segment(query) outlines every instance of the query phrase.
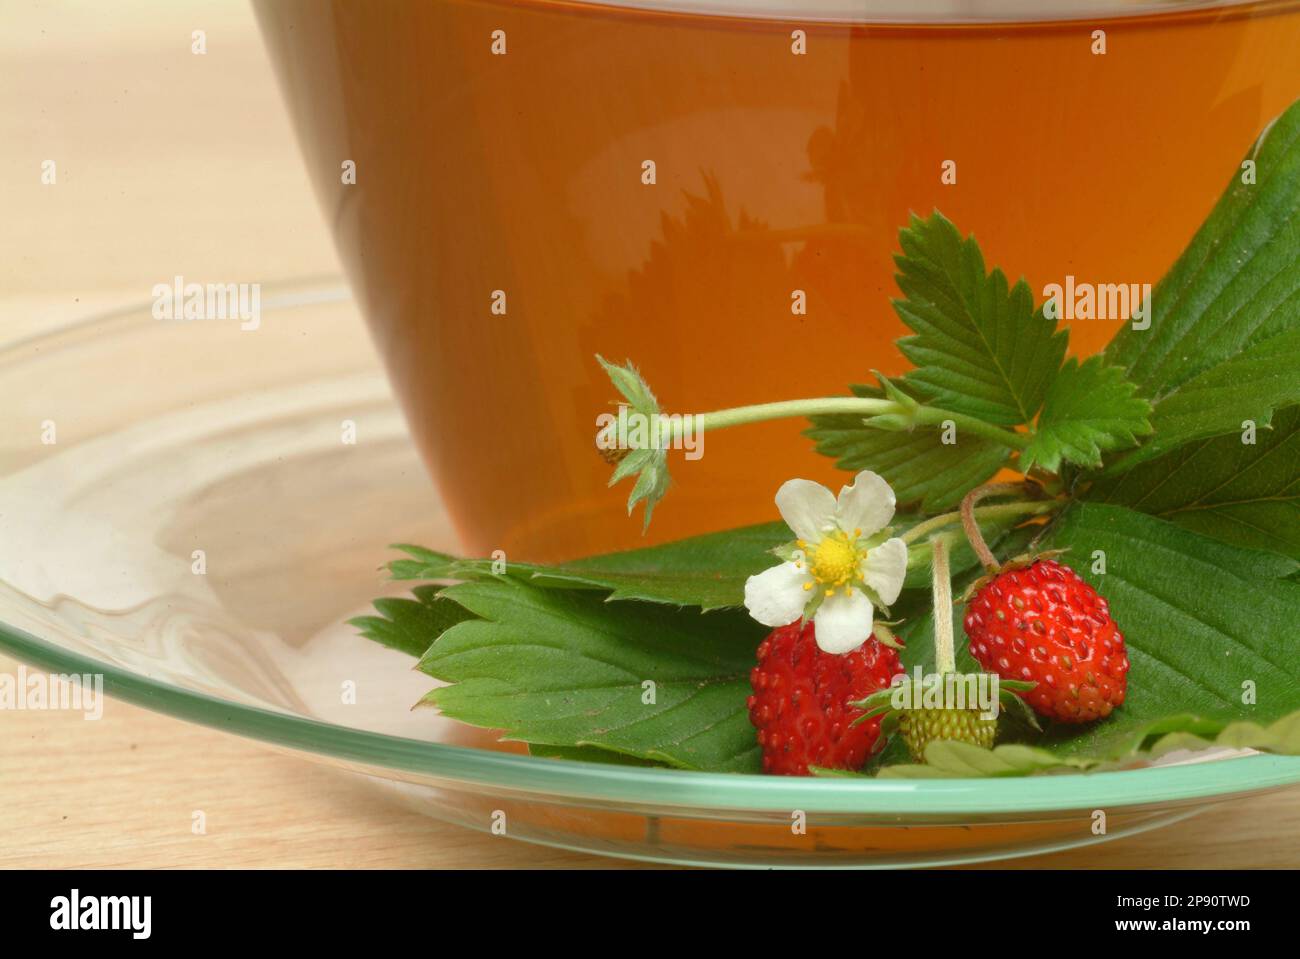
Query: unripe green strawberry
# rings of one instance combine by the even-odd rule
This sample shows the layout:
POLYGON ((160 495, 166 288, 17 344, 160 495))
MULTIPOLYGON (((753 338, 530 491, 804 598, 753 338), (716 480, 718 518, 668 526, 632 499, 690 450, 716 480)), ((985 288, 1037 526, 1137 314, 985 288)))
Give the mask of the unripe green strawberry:
POLYGON ((997 726, 997 719, 984 719, 978 710, 933 708, 935 709, 914 709, 901 711, 898 716, 898 728, 913 760, 919 763, 925 762, 925 750, 929 743, 942 740, 965 742, 985 748, 991 748, 994 742, 997 726))

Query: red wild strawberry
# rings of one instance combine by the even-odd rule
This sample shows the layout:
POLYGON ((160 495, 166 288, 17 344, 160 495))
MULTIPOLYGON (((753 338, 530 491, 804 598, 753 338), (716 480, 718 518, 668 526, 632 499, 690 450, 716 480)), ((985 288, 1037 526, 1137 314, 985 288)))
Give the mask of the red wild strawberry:
POLYGON ((796 622, 773 630, 757 649, 758 664, 751 672, 752 694, 746 702, 763 754, 763 770, 770 774, 809 775, 808 765, 837 769, 858 769, 884 745, 879 736, 880 716, 852 725, 865 711, 849 704, 889 686, 892 677, 901 671, 896 652, 871 636, 862 646, 846 654, 829 654, 817 647, 813 624, 796 622))
POLYGON ((1124 638, 1110 615, 1107 601, 1067 566, 1050 559, 1039 559, 1031 564, 1003 569, 973 594, 963 621, 973 657, 986 669, 1005 679, 1036 682, 1036 687, 1022 696, 1039 714, 1067 723, 1082 723, 1105 717, 1124 702, 1129 665, 1124 638))

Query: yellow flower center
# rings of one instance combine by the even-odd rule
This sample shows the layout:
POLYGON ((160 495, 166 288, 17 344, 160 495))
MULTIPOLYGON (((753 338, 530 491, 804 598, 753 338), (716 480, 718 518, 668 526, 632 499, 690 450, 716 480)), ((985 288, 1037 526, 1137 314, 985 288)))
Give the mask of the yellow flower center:
POLYGON ((853 536, 837 530, 824 537, 810 552, 808 557, 809 571, 815 580, 828 587, 846 586, 860 577, 859 569, 866 552, 856 541, 861 531, 855 531, 853 536))

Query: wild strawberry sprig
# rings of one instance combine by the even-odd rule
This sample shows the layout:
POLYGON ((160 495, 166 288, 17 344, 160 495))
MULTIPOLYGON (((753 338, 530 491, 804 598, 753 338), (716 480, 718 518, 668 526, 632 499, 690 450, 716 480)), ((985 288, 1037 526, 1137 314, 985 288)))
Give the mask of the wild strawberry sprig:
POLYGON ((885 611, 901 592, 908 563, 908 543, 889 529, 895 506, 893 490, 880 476, 865 470, 836 495, 808 480, 790 480, 776 493, 776 506, 799 539, 773 551, 783 562, 747 579, 744 604, 754 618, 775 629, 759 647, 747 706, 762 752, 765 772, 804 776, 811 766, 856 770, 898 730, 917 761, 923 761, 927 745, 937 739, 955 739, 987 747, 993 744, 1000 705, 1013 704, 1031 719, 1032 715, 1011 692, 1031 689, 1032 682, 1002 682, 993 674, 963 676, 956 672, 948 534, 936 533, 927 543, 931 558, 937 673, 910 678, 902 675, 890 624, 873 620, 876 609, 885 611))
POLYGON ((596 358, 622 397, 619 414, 605 413, 599 418, 595 444, 601 456, 615 467, 609 481, 610 487, 631 476, 636 478, 627 503, 629 515, 640 501, 645 503, 645 525, 669 486, 668 451, 702 445, 704 434, 722 429, 788 418, 811 418, 835 414, 861 415, 864 426, 895 432, 950 425, 956 430, 1017 452, 1024 450, 1030 439, 1024 434, 992 424, 977 417, 920 403, 878 372, 874 373, 881 385, 881 397, 838 396, 780 401, 701 413, 664 413, 656 396, 633 363, 612 364, 598 354, 596 358))

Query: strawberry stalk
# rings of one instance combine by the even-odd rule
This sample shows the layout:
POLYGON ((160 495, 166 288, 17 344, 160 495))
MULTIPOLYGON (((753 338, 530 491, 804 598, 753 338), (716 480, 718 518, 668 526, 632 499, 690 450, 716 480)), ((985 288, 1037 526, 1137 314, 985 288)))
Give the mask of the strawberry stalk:
POLYGON ((896 684, 855 704, 866 711, 859 721, 880 716, 880 729, 883 736, 899 731, 915 763, 925 763, 931 744, 942 741, 955 741, 990 749, 995 742, 997 729, 996 713, 992 716, 983 715, 974 704, 950 701, 946 678, 956 674, 951 576, 947 535, 938 535, 929 540, 932 556, 932 590, 936 673, 928 675, 919 683, 904 678, 902 686, 911 686, 910 691, 896 684), (945 702, 938 706, 924 705, 931 693, 930 685, 936 679, 945 702), (895 703, 895 696, 900 693, 910 694, 906 704, 895 703))
POLYGON ((1025 435, 990 424, 975 417, 912 402, 865 397, 832 397, 780 401, 695 414, 694 428, 701 432, 786 418, 806 418, 819 415, 853 413, 872 418, 881 417, 880 423, 867 423, 893 429, 898 427, 884 425, 895 419, 909 424, 936 427, 950 421, 959 429, 1017 451, 1024 448, 1029 440, 1025 435))
POLYGON ((935 630, 934 645, 937 670, 941 675, 956 672, 954 641, 953 606, 947 541, 942 535, 931 538, 933 575, 932 582, 932 593, 935 630))
MULTIPOLYGON (((987 506, 972 509, 974 519, 993 520, 1010 517, 1041 515, 1052 512, 1059 507, 1060 502, 1048 500, 1037 501, 1015 501, 987 506)), ((905 543, 911 544, 946 526, 964 521, 962 513, 957 510, 929 518, 899 534, 905 543)))
POLYGON ((963 498, 959 510, 964 531, 976 555, 984 569, 990 573, 997 573, 1002 566, 987 545, 979 528, 976 515, 976 505, 983 499, 990 496, 1021 493, 1031 496, 1041 496, 1042 490, 1038 485, 1030 481, 990 483, 974 488, 963 498))

